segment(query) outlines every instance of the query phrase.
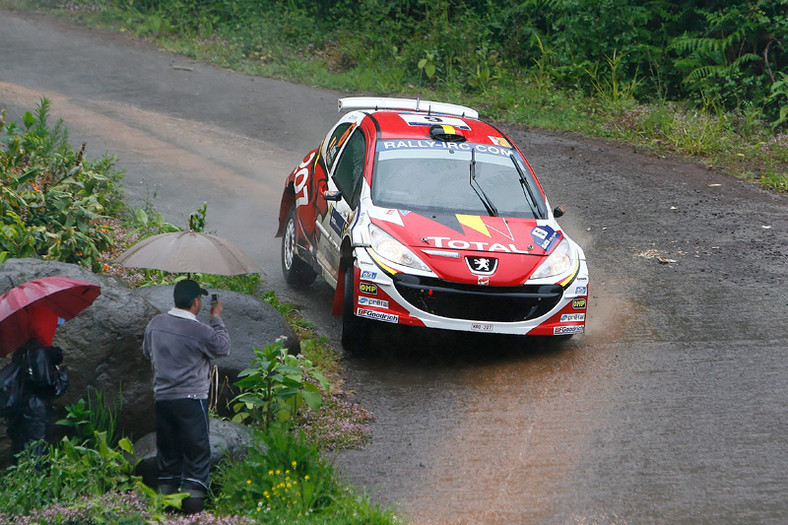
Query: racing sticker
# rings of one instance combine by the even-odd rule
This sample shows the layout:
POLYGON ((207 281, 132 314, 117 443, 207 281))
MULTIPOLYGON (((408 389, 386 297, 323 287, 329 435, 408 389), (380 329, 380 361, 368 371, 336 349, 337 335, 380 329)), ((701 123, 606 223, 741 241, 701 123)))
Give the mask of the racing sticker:
POLYGON ((550 226, 545 225, 534 227, 531 231, 531 235, 534 240, 536 245, 543 249, 547 253, 554 242, 560 237, 560 233, 552 229, 550 226))
POLYGON ((337 234, 341 236, 343 232, 346 222, 342 214, 337 211, 334 206, 332 209, 330 220, 329 222, 331 227, 337 234))
POLYGON ((469 152, 474 149, 477 153, 483 153, 500 156, 508 158, 512 154, 512 150, 499 146, 464 142, 460 143, 456 142, 447 142, 431 140, 407 139, 398 139, 396 140, 383 140, 378 142, 377 151, 391 151, 405 149, 455 150, 465 151, 469 152))
POLYGON ((390 314, 373 310, 362 308, 357 308, 356 313, 357 316, 387 322, 394 323, 398 323, 399 315, 390 314))
POLYGON ((488 137, 494 145, 503 147, 507 148, 511 148, 510 144, 507 140, 502 137, 488 136, 488 137))
POLYGON ((584 333, 584 325, 578 325, 576 326, 558 326, 553 328, 553 335, 562 335, 584 333))
POLYGON ((358 299, 358 306, 370 306, 382 308, 387 309, 389 308, 389 303, 388 301, 375 298, 366 297, 361 295, 358 299))
POLYGON ((580 295, 586 295, 587 293, 587 287, 585 286, 577 286, 575 289, 575 294, 580 295))
POLYGON ((377 295, 378 287, 374 284, 363 282, 359 283, 359 292, 370 295, 377 295))
POLYGON ((585 321, 585 313, 569 313, 567 314, 562 314, 560 318, 560 322, 578 322, 585 321))
POLYGON ((587 303, 586 299, 582 298, 578 298, 580 299, 574 299, 572 302, 572 307, 575 309, 586 309, 586 305, 587 303))
POLYGON ((367 270, 363 270, 361 273, 360 277, 361 279, 374 280, 377 278, 377 272, 367 270))
POLYGON ((437 124, 451 126, 458 129, 469 130, 471 129, 462 119, 454 117, 427 115, 420 113, 399 113, 400 117, 410 126, 426 126, 428 127, 437 124))

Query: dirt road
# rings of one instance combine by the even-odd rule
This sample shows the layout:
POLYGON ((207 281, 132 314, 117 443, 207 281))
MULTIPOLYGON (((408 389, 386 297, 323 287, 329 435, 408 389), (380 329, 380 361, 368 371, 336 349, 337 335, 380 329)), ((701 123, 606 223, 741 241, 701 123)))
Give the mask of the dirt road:
MULTIPOLYGON (((474 338, 405 331, 375 335, 376 357, 348 361, 347 386, 376 416, 373 441, 366 449, 341 453, 336 462, 351 482, 367 487, 374 500, 393 505, 413 523, 779 523, 788 521, 788 256, 788 199, 690 163, 635 154, 631 148, 570 136, 503 126, 524 149, 553 203, 568 208, 561 224, 585 247, 591 273, 589 332, 561 346, 507 339, 474 338)), ((14 119, 44 96, 53 101, 53 116, 65 118, 75 145, 87 140, 89 156, 111 151, 125 170, 128 199, 138 205, 150 199, 167 219, 184 225, 188 214, 207 201, 209 227, 243 246, 267 271, 267 284, 283 298, 301 304, 323 333, 337 340, 339 323, 328 315, 331 290, 322 282, 299 294, 285 288, 278 268, 279 242, 273 238, 283 177, 336 118, 336 93, 228 72, 163 52, 149 45, 40 17, 0 11, 0 102, 14 119)))

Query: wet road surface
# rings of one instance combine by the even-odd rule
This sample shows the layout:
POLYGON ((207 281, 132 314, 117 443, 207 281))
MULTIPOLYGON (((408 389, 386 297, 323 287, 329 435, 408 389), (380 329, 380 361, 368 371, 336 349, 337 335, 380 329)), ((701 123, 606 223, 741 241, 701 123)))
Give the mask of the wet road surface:
MULTIPOLYGON (((375 355, 347 361, 346 388, 375 415, 373 442, 362 450, 341 452, 335 460, 350 482, 366 487, 375 501, 392 505, 414 523, 788 523, 788 253, 788 197, 775 195, 693 164, 634 153, 631 148, 559 134, 504 127, 529 157, 553 205, 565 205, 564 228, 586 249, 591 275, 588 333, 560 344, 542 340, 482 337, 385 328, 374 335, 375 355)), ((65 118, 74 145, 87 140, 89 156, 111 151, 126 171, 128 200, 139 205, 150 199, 168 220, 183 224, 187 215, 207 200, 209 228, 243 246, 267 271, 267 285, 285 299, 303 305, 304 313, 328 336, 338 340, 339 321, 329 316, 331 290, 321 281, 302 293, 285 288, 278 268, 279 242, 273 238, 283 178, 335 119, 335 93, 231 73, 159 51, 148 45, 38 17, 0 11, 0 102, 14 119, 45 95, 53 101, 52 116, 65 118)))

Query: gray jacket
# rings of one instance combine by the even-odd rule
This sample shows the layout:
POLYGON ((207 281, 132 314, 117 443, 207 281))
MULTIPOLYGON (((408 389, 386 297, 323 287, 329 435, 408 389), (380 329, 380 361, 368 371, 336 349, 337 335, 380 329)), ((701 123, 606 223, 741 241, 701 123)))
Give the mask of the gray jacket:
POLYGON ((151 360, 154 373, 154 397, 156 401, 188 398, 207 399, 210 385, 210 363, 212 359, 230 354, 230 339, 221 317, 210 317, 210 325, 180 315, 188 312, 175 310, 169 313, 160 314, 153 318, 147 326, 144 337, 143 350, 144 355, 151 360))

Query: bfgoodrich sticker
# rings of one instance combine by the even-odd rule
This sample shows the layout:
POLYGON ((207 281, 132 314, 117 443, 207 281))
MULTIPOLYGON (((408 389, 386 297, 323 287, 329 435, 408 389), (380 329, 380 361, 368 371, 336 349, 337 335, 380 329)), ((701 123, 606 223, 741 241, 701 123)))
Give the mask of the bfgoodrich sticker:
POLYGON ((390 314, 367 309, 363 308, 357 308, 356 313, 359 317, 363 317, 372 319, 382 321, 393 323, 398 323, 398 315, 390 314))
POLYGON ((576 326, 562 326, 554 327, 553 335, 561 335, 583 333, 584 331, 584 326, 580 325, 576 326))

